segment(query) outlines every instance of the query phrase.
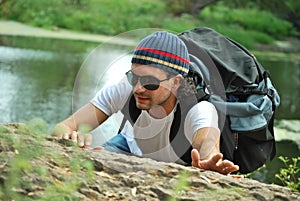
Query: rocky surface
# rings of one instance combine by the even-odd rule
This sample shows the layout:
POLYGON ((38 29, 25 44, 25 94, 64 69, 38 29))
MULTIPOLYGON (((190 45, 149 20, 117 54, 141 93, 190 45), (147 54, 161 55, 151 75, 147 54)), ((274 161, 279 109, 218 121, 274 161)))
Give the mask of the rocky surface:
POLYGON ((0 126, 0 200, 102 200, 183 200, 187 201, 200 200, 300 200, 300 194, 292 192, 287 188, 276 185, 270 185, 246 178, 238 179, 209 171, 204 171, 190 167, 186 167, 172 163, 159 162, 149 159, 113 153, 102 150, 96 151, 81 149, 69 142, 55 139, 41 133, 40 125, 30 126, 14 124, 0 126))

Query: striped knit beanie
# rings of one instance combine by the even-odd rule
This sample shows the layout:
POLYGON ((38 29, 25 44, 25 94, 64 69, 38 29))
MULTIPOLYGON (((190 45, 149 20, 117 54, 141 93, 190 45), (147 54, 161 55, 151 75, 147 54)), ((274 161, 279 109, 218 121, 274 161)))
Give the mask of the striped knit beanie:
POLYGON ((183 42, 179 37, 175 35, 165 31, 157 32, 148 36, 141 41, 135 49, 131 63, 141 64, 148 65, 160 68, 164 70, 169 71, 180 74, 186 76, 189 70, 189 64, 190 64, 188 51, 187 48, 183 42))

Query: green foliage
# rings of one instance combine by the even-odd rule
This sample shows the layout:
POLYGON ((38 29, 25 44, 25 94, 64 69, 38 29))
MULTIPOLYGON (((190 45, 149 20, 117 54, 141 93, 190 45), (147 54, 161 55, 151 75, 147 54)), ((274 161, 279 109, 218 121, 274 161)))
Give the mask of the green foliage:
POLYGON ((166 4, 168 5, 167 10, 172 13, 176 15, 184 13, 189 13, 189 11, 191 7, 191 2, 192 4, 191 0, 165 0, 166 4))
POLYGON ((220 24, 228 24, 242 30, 254 30, 257 32, 264 33, 265 35, 269 35, 276 39, 282 39, 288 36, 295 34, 292 24, 275 16, 272 13, 258 10, 254 8, 250 9, 249 8, 241 9, 235 9, 227 7, 221 4, 217 4, 206 8, 199 14, 200 19, 206 20, 208 22, 212 22, 220 24))
MULTIPOLYGON (((273 182, 279 185, 286 186, 295 192, 300 192, 300 166, 299 168, 300 157, 292 158, 291 159, 287 157, 281 156, 277 158, 282 162, 284 166, 279 169, 279 172, 275 174, 275 178, 273 182), (279 182, 275 180, 278 178, 279 182)), ((263 175, 266 175, 267 167, 267 165, 264 165, 255 171, 246 175, 245 176, 252 179, 259 180, 259 181, 264 180, 263 175)))
POLYGON ((280 160, 284 163, 285 167, 286 168, 281 168, 279 173, 275 174, 275 177, 279 179, 282 183, 284 185, 296 192, 300 192, 300 168, 298 163, 300 162, 300 157, 290 159, 286 157, 280 156, 279 159, 280 160))
POLYGON ((29 1, 25 0, 12 0, 5 3, 2 9, 3 11, 0 17, 28 23, 32 25, 47 28, 58 27, 94 33, 110 35, 115 35, 119 33, 134 29, 148 27, 161 27, 162 25, 159 19, 162 18, 165 4, 159 1, 155 1, 145 0, 137 2, 138 1, 125 0, 121 1, 117 0, 95 0, 85 1, 81 0, 79 5, 65 1, 54 0, 56 1, 33 0, 29 1))
MULTIPOLYGON (((189 0, 164 1, 156 0, 142 0, 138 1, 126 0, 119 1, 119 0, 54 0, 50 1, 42 0, 10 0, 2 4, 0 8, 0 18, 14 20, 41 27, 56 30, 62 28, 98 34, 111 35, 115 35, 135 29, 148 28, 157 28, 166 29, 175 32, 181 32, 191 28, 204 26, 213 28, 239 42, 248 48, 252 48, 255 43, 271 44, 276 40, 284 40, 286 37, 295 36, 296 32, 292 24, 279 18, 271 12, 260 10, 259 4, 250 3, 245 6, 237 1, 231 3, 225 0, 216 3, 206 7, 202 11, 197 11, 197 6, 202 3, 189 0), (239 4, 238 8, 233 7, 239 4)), ((290 6, 290 4, 285 5, 290 6)))
POLYGON ((263 44, 272 44, 274 41, 274 39, 270 36, 262 32, 257 31, 253 30, 246 30, 242 28, 239 26, 227 26, 222 25, 214 27, 216 31, 217 31, 234 40, 249 49, 252 49, 254 44, 260 43, 263 44))
POLYGON ((188 190, 188 186, 190 185, 189 178, 190 177, 189 172, 185 171, 181 171, 177 180, 177 182, 173 189, 174 194, 168 198, 168 201, 173 201, 178 200, 178 199, 181 195, 185 193, 186 190, 188 190))
POLYGON ((237 8, 235 7, 244 8, 256 8, 260 10, 264 10, 269 12, 280 18, 288 21, 292 23, 299 31, 300 23, 300 1, 290 0, 278 0, 274 1, 266 0, 223 0, 222 2, 226 3, 226 5, 232 8, 237 8))
POLYGON ((171 30, 178 33, 183 31, 186 30, 194 28, 198 26, 197 24, 189 14, 184 14, 180 16, 182 17, 167 18, 165 19, 164 24, 164 28, 168 30, 171 30))

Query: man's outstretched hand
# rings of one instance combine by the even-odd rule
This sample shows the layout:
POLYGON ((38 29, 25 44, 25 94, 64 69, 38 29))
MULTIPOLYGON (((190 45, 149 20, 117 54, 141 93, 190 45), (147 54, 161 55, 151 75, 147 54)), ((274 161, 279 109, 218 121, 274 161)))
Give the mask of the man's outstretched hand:
POLYGON ((226 160, 222 160, 223 156, 223 154, 222 153, 218 153, 214 155, 209 159, 205 160, 200 160, 200 155, 197 149, 193 149, 191 152, 192 162, 192 166, 195 167, 202 169, 207 170, 215 171, 225 175, 227 175, 233 172, 235 172, 239 170, 239 166, 237 165, 233 165, 235 164, 230 161, 226 160))

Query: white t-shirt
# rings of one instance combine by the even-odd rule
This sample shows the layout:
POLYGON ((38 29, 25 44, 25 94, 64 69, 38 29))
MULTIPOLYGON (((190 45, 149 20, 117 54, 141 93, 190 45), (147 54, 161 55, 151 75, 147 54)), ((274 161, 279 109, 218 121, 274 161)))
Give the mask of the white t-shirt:
MULTIPOLYGON (((156 119, 149 115, 147 111, 143 110, 133 126, 128 122, 126 122, 124 127, 121 132, 121 133, 126 139, 131 152, 137 155, 147 157, 161 161, 183 163, 175 153, 169 142, 170 131, 176 108, 167 116, 161 119, 156 119)), ((132 87, 126 80, 122 80, 119 84, 103 87, 90 102, 101 110, 107 115, 109 116, 121 110, 124 106, 131 93, 132 87)), ((218 129, 218 116, 215 107, 210 102, 202 101, 192 107, 187 114, 184 124, 184 132, 188 140, 191 142, 194 134, 198 129, 205 127, 212 127, 218 129)))

